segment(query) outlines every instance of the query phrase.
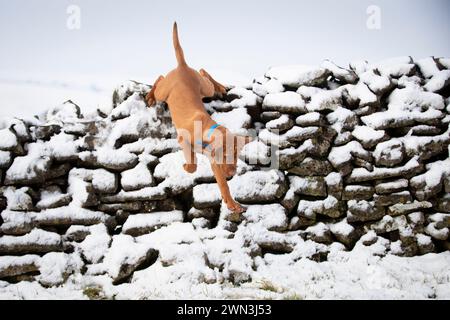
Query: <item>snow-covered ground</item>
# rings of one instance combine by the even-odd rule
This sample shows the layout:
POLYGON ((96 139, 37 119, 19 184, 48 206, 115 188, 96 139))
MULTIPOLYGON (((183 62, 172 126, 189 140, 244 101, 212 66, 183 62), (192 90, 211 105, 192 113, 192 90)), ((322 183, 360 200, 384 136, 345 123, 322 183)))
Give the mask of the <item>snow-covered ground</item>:
POLYGON ((93 290, 100 297, 122 299, 428 299, 432 298, 443 299, 450 299, 450 252, 436 254, 432 253, 421 256, 408 258, 389 255, 382 258, 376 256, 365 247, 361 246, 350 252, 339 251, 329 257, 328 261, 318 263, 305 258, 291 264, 286 264, 283 258, 274 258, 273 262, 258 269, 258 278, 238 286, 229 283, 221 284, 195 283, 195 273, 189 273, 180 269, 164 267, 158 262, 147 269, 135 273, 135 279, 130 283, 113 286, 109 277, 105 276, 88 277, 84 276, 72 276, 63 286, 46 288, 35 282, 21 282, 17 284, 10 284, 0 281, 0 299, 88 299, 89 290, 93 290))

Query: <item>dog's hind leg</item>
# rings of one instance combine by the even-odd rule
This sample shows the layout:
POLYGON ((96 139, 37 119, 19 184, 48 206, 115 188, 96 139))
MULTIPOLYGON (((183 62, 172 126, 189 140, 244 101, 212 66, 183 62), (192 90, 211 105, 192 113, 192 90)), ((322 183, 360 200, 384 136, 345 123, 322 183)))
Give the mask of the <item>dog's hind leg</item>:
POLYGON ((212 159, 210 159, 211 163, 211 167, 215 177, 221 193, 222 198, 230 211, 234 214, 230 216, 233 220, 238 221, 240 218, 240 214, 245 211, 245 208, 243 207, 234 200, 231 194, 228 186, 227 181, 219 165, 212 159))
POLYGON ((199 73, 202 77, 204 80, 204 82, 210 83, 205 85, 205 89, 207 90, 202 90, 202 92, 205 91, 209 94, 208 95, 204 94, 205 97, 211 97, 215 95, 215 94, 220 95, 225 94, 226 90, 225 86, 221 84, 211 77, 211 75, 203 69, 199 69, 199 73), (213 84, 212 85, 213 88, 211 90, 211 85, 209 84, 213 84))
POLYGON ((164 80, 164 76, 160 75, 158 78, 155 82, 151 89, 147 94, 145 99, 147 102, 148 107, 150 107, 155 104, 157 100, 165 100, 163 99, 162 98, 160 92, 156 92, 158 91, 156 90, 161 91, 162 87, 162 81, 164 80))

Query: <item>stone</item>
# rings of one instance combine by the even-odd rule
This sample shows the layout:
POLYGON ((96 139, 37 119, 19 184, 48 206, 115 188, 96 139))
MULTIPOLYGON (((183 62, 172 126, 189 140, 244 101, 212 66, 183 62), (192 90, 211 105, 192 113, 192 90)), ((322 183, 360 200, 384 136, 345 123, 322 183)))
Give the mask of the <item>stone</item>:
POLYGON ((178 210, 173 211, 165 212, 157 212, 137 214, 130 215, 124 224, 122 229, 122 233, 130 235, 134 237, 149 233, 161 227, 177 222, 183 222, 183 212, 178 210))
POLYGON ((271 160, 271 148, 264 143, 258 140, 254 140, 244 146, 241 151, 240 155, 240 159, 244 160, 251 165, 255 164, 264 165, 269 165, 271 160))
POLYGON ((331 233, 335 236, 338 241, 342 243, 346 246, 350 248, 351 247, 355 244, 359 237, 358 231, 351 225, 347 222, 347 218, 346 220, 345 218, 340 221, 329 226, 330 228, 331 233))
POLYGON ((369 89, 373 92, 378 96, 382 96, 393 88, 394 84, 388 76, 381 75, 377 69, 372 70, 368 70, 360 74, 359 75, 361 81, 367 85, 369 89))
POLYGON ((49 125, 42 125, 33 127, 36 138, 42 140, 49 140, 52 135, 59 134, 61 131, 61 126, 56 124, 51 124, 49 125))
POLYGON ((0 255, 37 254, 45 253, 55 251, 62 251, 63 247, 62 243, 61 236, 55 233, 46 231, 39 229, 34 229, 29 233, 22 236, 11 236, 7 235, 0 237, 0 255))
POLYGON ((309 113, 298 116, 295 121, 296 124, 302 127, 317 126, 322 126, 326 125, 326 122, 324 117, 321 113, 317 112, 309 112, 309 113))
POLYGON ((414 237, 416 237, 416 241, 419 252, 421 255, 429 253, 434 251, 435 249, 435 247, 431 237, 428 236, 423 234, 418 234, 414 237))
POLYGON ((266 229, 272 231, 276 231, 280 232, 286 230, 288 223, 287 217, 285 209, 282 205, 278 204, 270 204, 266 205, 252 205, 248 206, 247 210, 243 214, 244 218, 247 223, 258 223, 266 229))
POLYGON ((332 235, 332 234, 328 226, 321 222, 309 227, 305 230, 306 236, 307 234, 307 239, 320 243, 329 244, 333 242, 332 235))
POLYGON ((342 93, 340 89, 336 89, 334 90, 322 90, 317 93, 312 95, 310 101, 306 105, 306 109, 310 112, 317 112, 329 110, 333 111, 339 109, 342 104, 342 93))
POLYGON ((39 184, 45 181, 51 166, 52 162, 51 158, 47 156, 42 156, 38 154, 28 154, 28 155, 15 158, 12 164, 6 172, 4 183, 6 185, 28 185, 39 184))
POLYGON ((3 129, 0 129, 0 150, 5 151, 12 151, 16 149, 19 143, 17 137, 11 129, 7 128, 3 129))
POLYGON ((68 278, 71 274, 75 273, 79 273, 84 265, 83 261, 78 254, 69 254, 61 252, 51 252, 44 255, 39 261, 39 269, 40 273, 37 279, 41 285, 48 287, 53 286, 57 286, 63 284, 68 278))
POLYGON ((136 166, 138 162, 138 157, 134 154, 126 152, 119 150, 110 149, 110 150, 95 151, 89 152, 90 151, 81 152, 79 156, 82 164, 91 167, 100 167, 116 171, 124 171, 132 168, 136 166))
POLYGON ((70 203, 72 199, 71 195, 66 193, 62 193, 61 188, 56 185, 51 185, 40 190, 40 200, 36 204, 36 208, 42 210, 60 207, 66 206, 70 203))
POLYGON ((263 111, 260 116, 262 122, 266 123, 272 120, 273 120, 277 119, 281 117, 282 113, 281 113, 277 111, 263 111))
POLYGON ((296 114, 306 113, 307 112, 304 101, 301 95, 291 91, 287 91, 289 92, 274 93, 266 95, 263 101, 262 106, 262 111, 277 111, 281 113, 296 114))
POLYGON ((389 206, 387 213, 392 216, 404 215, 407 214, 424 209, 427 209, 432 207, 432 203, 431 203, 427 201, 418 201, 414 200, 414 201, 410 203, 406 203, 402 204, 403 203, 396 204, 389 206))
POLYGON ((238 176, 235 176, 229 183, 232 195, 238 202, 251 204, 256 203, 265 203, 279 200, 284 195, 287 190, 284 174, 280 171, 272 169, 267 171, 250 171, 238 176))
POLYGON ((63 237, 64 240, 69 241, 82 242, 87 236, 91 234, 91 231, 88 226, 78 225, 71 225, 67 230, 63 237))
POLYGON ((143 207, 142 202, 136 201, 130 201, 132 202, 116 203, 111 203, 99 204, 98 209, 99 210, 108 213, 113 214, 119 210, 121 210, 133 212, 141 211, 143 207))
POLYGON ((288 169, 288 172, 299 176, 326 176, 334 170, 328 160, 321 160, 309 157, 307 157, 302 161, 298 165, 288 169))
POLYGON ((118 284, 125 280, 137 269, 141 266, 151 264, 158 255, 158 251, 152 248, 147 244, 137 242, 130 236, 121 234, 113 236, 113 240, 110 249, 105 255, 104 262, 107 267, 106 270, 109 275, 113 280, 113 284, 118 284))
POLYGON ((294 126, 294 122, 288 115, 284 114, 278 118, 270 121, 266 123, 266 128, 273 132, 278 133, 284 132, 290 129, 294 126))
POLYGON ((281 198, 280 204, 285 208, 288 213, 291 213, 300 200, 300 196, 299 195, 295 193, 293 188, 290 188, 286 193, 282 199, 281 198))
POLYGON ((202 209, 214 207, 219 207, 222 201, 222 198, 218 187, 216 183, 210 184, 201 184, 194 186, 193 191, 193 206, 197 209, 202 209))
POLYGON ((329 195, 326 199, 322 200, 308 201, 310 200, 300 200, 297 209, 297 213, 299 217, 314 221, 317 214, 323 215, 332 218, 337 218, 343 215, 345 211, 344 203, 329 195))
POLYGON ((405 203, 413 201, 411 195, 409 191, 399 191, 401 192, 397 192, 389 194, 381 195, 375 194, 374 197, 375 205, 380 206, 386 206, 393 205, 399 203, 405 203))
POLYGON ((59 122, 70 122, 82 118, 82 113, 81 115, 80 107, 74 103, 70 100, 68 100, 63 103, 55 107, 51 108, 47 111, 46 118, 48 122, 54 121, 59 122))
POLYGON ((340 83, 344 83, 345 84, 350 83, 352 84, 358 81, 358 77, 356 74, 353 70, 349 70, 338 66, 336 64, 329 60, 324 60, 324 61, 321 66, 329 70, 334 78, 336 78, 340 83))
POLYGON ((17 188, 13 187, 4 187, 2 191, 3 195, 7 201, 7 209, 15 211, 30 211, 34 209, 33 200, 31 196, 32 190, 28 187, 17 188))
POLYGON ((374 187, 365 185, 346 185, 344 189, 342 196, 342 200, 369 200, 373 197, 374 193, 375 192, 374 187))
POLYGON ((7 210, 3 210, 0 217, 3 222, 0 226, 0 233, 8 235, 23 235, 31 231, 36 225, 33 214, 28 212, 22 212, 7 210))
POLYGON ((99 198, 101 203, 120 203, 138 201, 146 201, 161 200, 166 199, 167 195, 166 191, 162 188, 158 186, 154 187, 148 187, 133 191, 124 191, 122 190, 116 194, 112 195, 104 195, 99 198))
POLYGON ((278 161, 278 165, 281 170, 287 170, 297 166, 304 160, 309 151, 311 147, 311 143, 305 142, 295 149, 294 147, 278 150, 276 150, 275 153, 278 161))
POLYGON ((10 277, 27 274, 30 273, 34 273, 39 271, 38 262, 40 257, 37 255, 26 255, 22 256, 0 256, 0 279, 10 277))
POLYGON ((450 232, 448 227, 442 228, 438 228, 437 225, 439 223, 435 222, 431 222, 433 223, 429 223, 425 228, 425 233, 435 239, 444 241, 448 239, 450 232))
POLYGON ((406 227, 408 223, 406 217, 403 215, 395 217, 394 217, 387 215, 380 220, 375 222, 371 222, 366 225, 366 226, 369 230, 373 230, 376 234, 381 235, 379 234, 384 234, 399 230, 400 228, 404 228, 406 227))
POLYGON ((340 174, 336 172, 330 172, 325 178, 325 180, 327 188, 327 193, 332 196, 338 199, 341 199, 343 190, 343 180, 341 174, 340 174))
POLYGON ((99 211, 94 211, 87 209, 81 208, 71 205, 68 206, 48 209, 39 212, 33 213, 33 221, 40 226, 53 227, 61 227, 75 225, 92 225, 100 223, 104 224, 112 229, 115 225, 115 221, 114 217, 99 211))
POLYGON ((403 144, 400 140, 394 138, 385 142, 379 143, 375 149, 373 154, 376 165, 381 166, 392 167, 402 162, 405 156, 405 148, 403 144))
POLYGON ((323 197, 327 196, 325 180, 323 177, 307 177, 289 176, 290 188, 296 193, 300 195, 316 196, 323 197))
POLYGON ((384 130, 376 130, 370 127, 366 126, 355 126, 355 127, 352 132, 352 136, 358 140, 362 145, 365 149, 371 149, 379 143, 387 139, 387 136, 384 130))
POLYGON ((401 191, 407 189, 408 187, 408 180, 406 179, 401 178, 399 179, 388 181, 381 180, 378 182, 376 182, 375 189, 376 193, 379 194, 388 194, 401 191))
POLYGON ((368 221, 377 220, 381 218, 385 215, 385 207, 377 206, 374 201, 358 200, 350 200, 347 202, 348 208, 348 212, 347 216, 348 222, 361 222, 368 221))
POLYGON ((443 197, 436 200, 437 201, 436 206, 437 210, 441 212, 445 212, 450 213, 450 194, 448 193, 443 196, 443 197))
POLYGON ((403 177, 407 177, 411 176, 416 173, 422 171, 423 167, 422 163, 418 162, 418 157, 412 157, 407 163, 402 166, 392 168, 374 167, 372 171, 370 171, 364 168, 357 168, 353 169, 349 175, 345 179, 345 183, 357 183, 367 181, 378 180, 382 180, 392 178, 403 177))
POLYGON ((297 88, 303 85, 308 86, 317 86, 323 84, 327 79, 330 73, 330 70, 320 67, 309 66, 301 65, 296 65, 292 66, 287 66, 273 67, 268 70, 265 75, 266 77, 279 80, 283 85, 290 87, 297 88))
POLYGON ((148 167, 148 164, 144 162, 141 162, 132 169, 121 172, 121 185, 124 191, 132 191, 140 189, 146 187, 150 187, 154 185, 154 181, 153 176, 148 167))
POLYGON ((4 151, 0 150, 0 169, 6 169, 11 165, 12 161, 12 156, 10 151, 4 151))
POLYGON ((346 175, 350 172, 352 168, 351 163, 354 158, 358 157, 369 161, 371 157, 370 153, 363 148, 359 142, 356 141, 352 141, 342 146, 332 148, 328 156, 328 159, 335 169, 339 171, 344 175, 346 175))
POLYGON ((192 207, 187 213, 187 218, 190 219, 203 218, 208 219, 212 219, 218 216, 219 215, 213 208, 197 209, 194 207, 192 207))

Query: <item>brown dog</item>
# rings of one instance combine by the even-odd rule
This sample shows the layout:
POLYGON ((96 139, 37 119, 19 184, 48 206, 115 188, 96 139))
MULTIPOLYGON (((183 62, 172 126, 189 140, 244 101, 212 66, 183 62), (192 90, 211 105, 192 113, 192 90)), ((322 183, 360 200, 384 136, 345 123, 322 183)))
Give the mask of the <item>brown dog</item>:
POLYGON ((232 198, 227 183, 227 179, 235 175, 238 155, 242 147, 251 140, 250 138, 231 134, 226 128, 213 121, 205 109, 202 98, 225 94, 226 88, 216 81, 203 68, 198 72, 187 65, 178 37, 177 24, 173 24, 173 43, 178 64, 177 68, 169 72, 165 77, 159 76, 146 98, 148 105, 152 106, 156 101, 163 101, 167 102, 178 136, 178 140, 183 151, 186 162, 183 168, 190 173, 195 172, 197 168, 195 152, 202 153, 208 156, 211 166, 222 196, 229 210, 238 215, 246 210, 232 198))

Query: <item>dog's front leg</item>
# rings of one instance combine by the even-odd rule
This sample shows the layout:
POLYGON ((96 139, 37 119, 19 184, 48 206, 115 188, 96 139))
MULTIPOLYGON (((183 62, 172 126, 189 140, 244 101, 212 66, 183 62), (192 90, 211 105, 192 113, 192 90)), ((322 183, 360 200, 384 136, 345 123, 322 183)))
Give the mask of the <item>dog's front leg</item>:
POLYGON ((185 138, 181 135, 178 136, 178 141, 183 152, 184 157, 186 161, 186 162, 183 166, 184 170, 189 173, 194 173, 197 169, 197 161, 195 153, 192 148, 191 146, 185 138))
MULTIPOLYGON (((211 160, 211 167, 215 177, 221 193, 223 199, 228 209, 232 211, 235 214, 239 214, 245 211, 245 208, 244 208, 234 200, 230 193, 226 178, 222 172, 219 165, 213 160, 211 160)), ((239 217, 233 217, 233 220, 238 220, 239 217)))

